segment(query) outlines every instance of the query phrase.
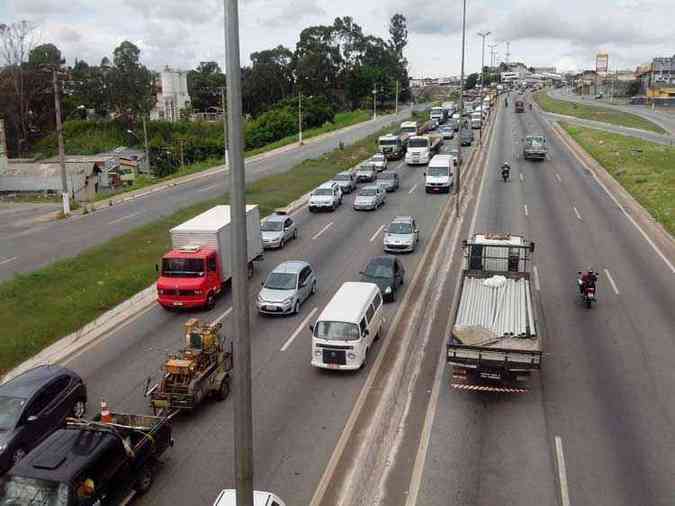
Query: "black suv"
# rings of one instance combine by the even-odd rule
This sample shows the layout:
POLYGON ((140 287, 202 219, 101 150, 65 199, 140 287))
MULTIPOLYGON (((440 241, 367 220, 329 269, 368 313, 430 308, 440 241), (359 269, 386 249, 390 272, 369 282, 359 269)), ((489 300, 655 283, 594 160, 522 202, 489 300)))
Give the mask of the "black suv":
POLYGON ((84 382, 77 374, 66 368, 54 365, 44 365, 27 371, 0 386, 0 476, 53 432, 63 426, 65 418, 71 416, 79 418, 83 416, 86 410, 87 394, 84 382))

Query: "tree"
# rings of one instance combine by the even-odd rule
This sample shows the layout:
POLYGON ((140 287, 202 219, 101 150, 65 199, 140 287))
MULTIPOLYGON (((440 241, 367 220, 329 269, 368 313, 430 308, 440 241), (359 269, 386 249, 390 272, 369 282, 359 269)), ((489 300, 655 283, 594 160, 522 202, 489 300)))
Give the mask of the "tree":
POLYGON ((54 44, 48 43, 37 46, 30 51, 29 58, 29 64, 36 66, 62 66, 65 62, 60 51, 54 44))
POLYGON ((479 74, 477 73, 471 73, 466 79, 464 85, 464 89, 467 90, 473 89, 476 85, 479 79, 479 74))
POLYGON ((128 41, 124 41, 113 51, 113 68, 110 76, 112 109, 119 115, 133 121, 139 116, 147 115, 154 105, 156 99, 154 92, 154 79, 152 73, 144 66, 140 64, 140 49, 128 41))
POLYGON ((255 116, 268 109, 275 103, 287 97, 293 95, 294 79, 292 66, 293 54, 289 49, 280 45, 275 48, 252 53, 250 57, 252 65, 244 75, 243 84, 243 98, 244 111, 255 116))
POLYGON ((627 88, 626 92, 627 96, 632 97, 640 94, 641 88, 641 82, 638 78, 638 80, 634 80, 630 82, 627 88))
POLYGON ((191 99, 191 103, 194 110, 205 112, 212 107, 221 108, 221 88, 225 87, 225 76, 222 72, 217 62, 210 61, 200 63, 197 69, 189 71, 187 77, 188 91, 191 99))
POLYGON ((403 61, 403 51, 407 44, 408 33, 407 26, 407 20, 402 14, 398 13, 393 15, 389 24, 389 30, 390 38, 389 43, 400 61, 403 61))

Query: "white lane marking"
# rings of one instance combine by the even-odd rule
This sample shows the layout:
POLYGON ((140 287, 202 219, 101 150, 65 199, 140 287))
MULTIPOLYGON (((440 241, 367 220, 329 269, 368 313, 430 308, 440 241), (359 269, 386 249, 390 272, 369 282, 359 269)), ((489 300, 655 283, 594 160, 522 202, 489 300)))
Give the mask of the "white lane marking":
POLYGON ((570 502, 566 468, 562 443, 561 436, 555 436, 555 445, 560 489, 562 506, 570 506, 570 502))
POLYGON ((562 182, 561 176, 557 173, 555 173, 555 176, 559 183, 563 183, 562 182))
POLYGON ((385 226, 385 224, 384 224, 380 226, 370 238, 369 241, 372 242, 373 242, 384 228, 385 226))
POLYGON ((523 173, 519 173, 519 177, 521 182, 524 182, 524 177, 523 173))
POLYGON ((0 261, 0 265, 8 263, 13 261, 17 259, 16 255, 15 257, 8 258, 0 261))
POLYGON ((284 344, 281 348, 282 352, 286 350, 293 342, 302 330, 307 328, 310 320, 314 315, 317 312, 318 308, 314 307, 310 313, 306 317, 295 331, 284 344))
POLYGON ((527 205, 523 205, 524 212, 525 216, 529 216, 528 211, 528 207, 527 205))
POLYGON ((418 185, 417 183, 407 192, 410 194, 414 193, 414 192, 416 189, 418 185))
POLYGON ((540 286, 540 282, 539 275, 538 271, 537 266, 533 266, 534 278, 535 289, 538 291, 540 291, 541 287, 540 286))
POLYGON ((224 319, 232 312, 233 308, 231 307, 230 307, 222 314, 217 318, 215 319, 213 323, 218 323, 224 319))
MULTIPOLYGON (((608 196, 640 233, 647 242, 657 254, 666 264, 673 273, 675 273, 675 266, 664 254, 643 229, 618 201, 618 200, 601 180, 594 170, 590 170, 591 173, 596 182, 600 185, 608 196)), ((569 150, 582 166, 589 168, 585 161, 576 152, 567 141, 563 140, 563 142, 569 150)))
POLYGON ((123 221, 134 217, 143 213, 140 210, 139 212, 133 213, 116 219, 109 222, 108 221, 108 225, 114 224, 123 221))
POLYGON ((220 183, 216 183, 203 188, 198 189, 197 191, 200 192, 204 192, 215 188, 220 186, 220 183))
POLYGON ((127 506, 136 495, 137 494, 133 489, 123 500, 120 504, 120 506, 127 506))
POLYGON ((312 240, 316 240, 319 237, 327 230, 334 225, 332 221, 325 226, 318 232, 312 237, 312 240))
POLYGON ((574 205, 573 208, 573 209, 576 216, 579 221, 583 221, 583 220, 578 210, 574 205))
POLYGON ((619 295, 620 293, 615 282, 608 269, 605 268, 604 271, 616 295, 619 295))

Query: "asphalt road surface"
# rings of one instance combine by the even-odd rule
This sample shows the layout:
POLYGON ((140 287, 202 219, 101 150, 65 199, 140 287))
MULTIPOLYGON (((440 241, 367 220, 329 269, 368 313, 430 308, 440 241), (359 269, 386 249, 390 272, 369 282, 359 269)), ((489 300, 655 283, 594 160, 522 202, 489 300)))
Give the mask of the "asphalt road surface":
MULTIPOLYGON (((224 175, 219 173, 107 208, 103 208, 91 214, 74 216, 70 219, 26 226, 22 231, 13 227, 0 225, 0 281, 11 278, 14 273, 33 271, 58 259, 73 256, 90 247, 94 246, 139 226, 172 214, 182 208, 223 194, 229 186, 224 175)), ((339 140, 348 146, 391 123, 397 124, 411 114, 409 107, 396 115, 382 116, 355 126, 345 131, 337 131, 317 141, 308 140, 304 146, 296 146, 275 155, 247 162, 247 182, 251 182, 266 176, 285 172, 304 160, 318 157, 336 148, 339 140)), ((0 214, 0 223, 14 219, 10 214, 0 214)), ((415 109, 424 109, 426 105, 419 105, 415 109)))
MULTIPOLYGON (((534 257, 538 321, 544 340, 545 356, 541 372, 532 376, 529 393, 512 395, 469 392, 449 388, 449 368, 443 365, 434 384, 438 355, 428 354, 417 385, 417 397, 425 400, 411 407, 406 423, 406 438, 387 482, 385 505, 427 506, 438 505, 468 506, 521 505, 671 506, 675 497, 675 390, 675 276, 585 168, 568 152, 537 112, 515 114, 512 109, 500 111, 474 230, 520 233, 537 242, 534 257), (577 271, 591 267, 600 272, 598 304, 588 311, 579 301, 576 286, 577 271), (525 162, 518 155, 523 135, 544 133, 549 140, 549 158, 542 162, 525 162), (504 184, 496 173, 504 159, 512 164, 512 180, 504 184), (431 425, 427 447, 420 436, 425 422, 431 425), (438 397, 427 411, 434 386, 438 387, 438 397), (408 497, 418 484, 417 497, 408 497)), ((429 349, 442 351, 449 312, 433 327, 438 329, 437 340, 429 349)), ((457 266, 447 285, 448 300, 452 300, 459 273, 457 266)))
MULTIPOLYGON (((334 213, 310 214, 305 207, 295 215, 299 228, 299 238, 278 251, 268 251, 249 286, 252 309, 261 280, 276 264, 289 259, 307 259, 318 274, 319 292, 305 302, 299 315, 278 318, 260 316, 253 309, 251 318, 254 419, 255 488, 275 491, 290 505, 308 504, 370 368, 352 373, 324 372, 310 367, 310 333, 307 328, 343 282, 358 279, 358 273, 370 257, 382 254, 382 228, 396 215, 414 215, 418 221, 421 240, 415 253, 400 255, 406 271, 404 290, 424 252, 441 207, 449 198, 446 194, 428 195, 424 192, 423 167, 408 167, 402 162, 389 162, 401 177, 401 189, 388 195, 385 206, 374 212, 357 212, 352 209, 353 195, 345 196, 342 206, 334 213)), ((88 384, 91 415, 99 399, 106 399, 114 411, 150 412, 143 394, 147 376, 158 378, 160 367, 167 354, 182 345, 184 322, 192 315, 207 320, 223 317, 224 335, 230 336, 230 295, 228 291, 212 311, 197 313, 171 313, 154 306, 68 361, 66 365, 78 371, 88 384)), ((192 414, 179 417, 174 424, 175 447, 166 453, 151 492, 135 502, 144 505, 184 504, 211 504, 221 488, 234 486, 233 458, 232 398, 220 403, 208 402, 192 414)), ((384 306, 388 327, 399 305, 397 301, 384 306)), ((368 361, 371 365, 381 346, 376 344, 368 361)))
POLYGON ((671 136, 675 136, 675 111, 670 112, 658 109, 652 110, 649 106, 641 105, 624 105, 610 104, 603 100, 596 100, 591 97, 583 98, 570 92, 570 90, 557 89, 549 91, 549 95, 556 99, 586 104, 587 105, 603 107, 635 114, 649 120, 658 125, 671 134, 671 136))

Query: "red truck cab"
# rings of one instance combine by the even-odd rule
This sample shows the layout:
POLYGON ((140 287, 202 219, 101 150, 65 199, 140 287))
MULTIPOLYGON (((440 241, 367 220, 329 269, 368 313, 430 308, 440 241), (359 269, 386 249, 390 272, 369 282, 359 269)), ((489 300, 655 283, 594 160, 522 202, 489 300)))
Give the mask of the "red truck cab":
POLYGON ((216 296, 222 291, 222 275, 219 255, 215 249, 207 247, 193 247, 195 248, 175 249, 170 251, 162 257, 161 264, 158 268, 160 275, 157 284, 158 302, 166 309, 203 307, 212 307, 215 303, 216 296))

